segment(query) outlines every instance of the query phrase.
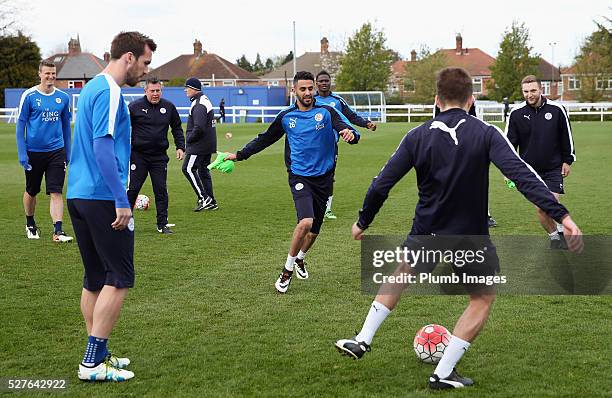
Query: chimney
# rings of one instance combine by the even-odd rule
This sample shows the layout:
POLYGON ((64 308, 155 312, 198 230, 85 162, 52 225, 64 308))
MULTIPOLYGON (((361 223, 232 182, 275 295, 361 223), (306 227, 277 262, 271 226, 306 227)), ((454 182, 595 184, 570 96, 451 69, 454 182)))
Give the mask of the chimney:
POLYGON ((323 37, 320 42, 321 44, 321 48, 320 53, 323 54, 327 54, 329 51, 329 42, 327 38, 325 37, 323 37))
POLYGON ((103 56, 104 61, 108 64, 110 61, 110 54, 109 52, 105 52, 103 56))
POLYGON ((70 56, 80 54, 81 52, 80 40, 78 34, 76 39, 71 38, 69 41, 68 46, 68 52, 70 56))
POLYGON ((202 49, 202 43, 197 39, 196 38, 193 44, 194 50, 194 55, 197 57, 201 56, 203 52, 202 49))
POLYGON ((460 33, 457 33, 456 38, 456 52, 457 54, 461 54, 462 52, 462 37, 460 33))
POLYGON ((413 49, 410 54, 411 54, 411 56, 410 61, 412 62, 416 62, 417 60, 417 54, 415 50, 413 49))

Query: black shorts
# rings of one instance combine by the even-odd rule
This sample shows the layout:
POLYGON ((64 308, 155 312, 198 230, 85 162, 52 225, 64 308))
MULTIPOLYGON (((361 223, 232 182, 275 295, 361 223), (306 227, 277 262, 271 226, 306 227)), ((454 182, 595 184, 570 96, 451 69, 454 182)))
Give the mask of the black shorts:
POLYGON ((560 194, 564 194, 563 178, 561 173, 562 169, 560 167, 551 170, 543 171, 537 171, 537 172, 545 183, 551 192, 560 194))
POLYGON ((437 265, 441 263, 450 263, 454 274, 460 277, 460 281, 464 286, 473 285, 480 287, 479 283, 463 283, 467 278, 463 275, 471 277, 493 277, 500 271, 499 260, 496 252, 496 248, 487 235, 477 236, 472 235, 459 236, 408 235, 402 246, 414 251, 421 251, 420 261, 416 261, 413 268, 416 274, 433 272, 437 265))
POLYGON ((62 193, 65 178, 66 168, 66 155, 64 147, 50 152, 28 152, 29 163, 32 168, 30 171, 25 171, 26 181, 26 192, 31 196, 35 196, 40 192, 43 175, 45 176, 46 194, 55 193, 62 193))
POLYGON ((116 218, 115 205, 113 201, 97 200, 69 199, 67 204, 85 270, 83 283, 83 287, 88 290, 94 292, 101 290, 105 284, 119 288, 133 288, 135 278, 133 261, 134 247, 134 234, 133 219, 127 228, 119 232, 110 227, 116 218))
POLYGON ((310 232, 318 234, 322 225, 328 198, 332 194, 334 173, 333 170, 323 175, 312 177, 299 176, 289 172, 288 180, 292 193, 297 215, 298 222, 305 218, 313 218, 313 224, 310 232))

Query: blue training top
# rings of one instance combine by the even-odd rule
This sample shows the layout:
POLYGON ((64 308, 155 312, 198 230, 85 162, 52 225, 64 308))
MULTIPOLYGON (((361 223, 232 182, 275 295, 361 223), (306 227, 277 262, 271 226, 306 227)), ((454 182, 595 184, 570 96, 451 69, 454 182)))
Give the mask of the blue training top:
POLYGON ((308 111, 300 111, 296 104, 279 113, 266 132, 260 134, 250 142, 241 150, 237 152, 237 160, 244 160, 273 144, 286 134, 285 161, 288 171, 294 174, 302 176, 319 176, 328 172, 334 167, 336 159, 336 133, 345 129, 350 129, 356 136, 349 144, 356 144, 359 140, 359 134, 342 120, 341 116, 329 106, 316 104, 308 111))
POLYGON ((129 165, 131 146, 131 131, 129 111, 119 87, 111 76, 107 74, 99 74, 86 85, 81 92, 78 103, 78 113, 76 119, 71 167, 68 176, 68 182, 67 199, 115 200, 113 193, 105 181, 96 161, 94 150, 94 139, 110 136, 114 141, 114 154, 121 184, 126 188, 129 171, 129 165))
POLYGON ((42 152, 50 152, 65 147, 69 150, 70 140, 70 122, 71 118, 68 94, 58 89, 54 89, 52 93, 46 94, 38 90, 36 86, 25 91, 21 97, 18 113, 19 113, 16 132, 19 151, 42 152))

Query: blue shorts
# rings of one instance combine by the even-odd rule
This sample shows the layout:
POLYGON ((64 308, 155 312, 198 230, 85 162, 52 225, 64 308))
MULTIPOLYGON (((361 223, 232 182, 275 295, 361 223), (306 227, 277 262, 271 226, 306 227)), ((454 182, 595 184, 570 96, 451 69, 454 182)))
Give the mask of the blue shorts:
POLYGON ((298 222, 305 218, 313 218, 313 224, 310 232, 318 234, 322 225, 326 208, 327 201, 333 190, 333 182, 334 172, 333 170, 323 175, 311 177, 301 176, 289 172, 288 180, 291 190, 297 215, 298 222))
POLYGON ((133 222, 129 223, 131 226, 119 232, 110 227, 116 218, 115 201, 74 199, 68 199, 67 204, 85 270, 83 283, 83 287, 87 290, 94 292, 101 290, 105 284, 119 288, 133 288, 135 278, 133 258, 134 250, 134 239, 133 222))

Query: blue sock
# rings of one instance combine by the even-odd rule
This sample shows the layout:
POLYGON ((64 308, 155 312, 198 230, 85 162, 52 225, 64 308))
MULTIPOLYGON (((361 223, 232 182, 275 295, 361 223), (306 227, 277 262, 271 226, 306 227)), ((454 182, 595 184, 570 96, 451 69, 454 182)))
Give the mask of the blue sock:
POLYGON ((93 367, 98 365, 103 362, 108 353, 107 348, 107 343, 108 339, 98 338, 94 336, 89 336, 88 342, 82 363, 84 366, 93 367))
POLYGON ((54 233, 56 233, 56 234, 61 231, 62 231, 62 221, 58 221, 54 223, 54 233))

